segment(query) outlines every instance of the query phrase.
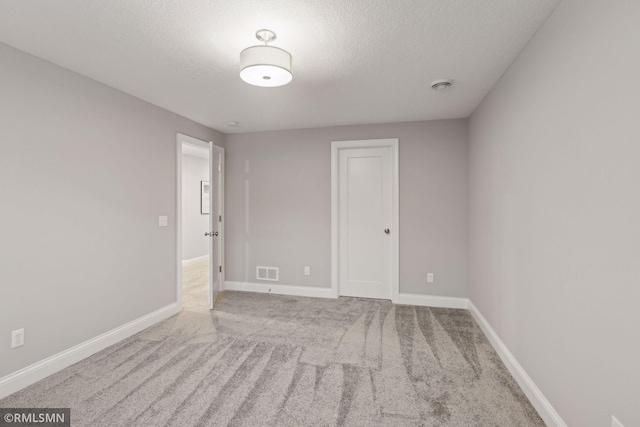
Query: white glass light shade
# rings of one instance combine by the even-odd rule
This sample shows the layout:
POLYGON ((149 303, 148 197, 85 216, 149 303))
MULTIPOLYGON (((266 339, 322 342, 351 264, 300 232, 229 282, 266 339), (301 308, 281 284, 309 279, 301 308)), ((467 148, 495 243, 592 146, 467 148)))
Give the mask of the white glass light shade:
POLYGON ((276 47, 264 45, 265 46, 255 46, 247 48, 240 53, 240 77, 246 82, 253 85, 267 87, 275 87, 288 84, 292 79, 291 65, 292 61, 291 55, 286 51, 276 47))

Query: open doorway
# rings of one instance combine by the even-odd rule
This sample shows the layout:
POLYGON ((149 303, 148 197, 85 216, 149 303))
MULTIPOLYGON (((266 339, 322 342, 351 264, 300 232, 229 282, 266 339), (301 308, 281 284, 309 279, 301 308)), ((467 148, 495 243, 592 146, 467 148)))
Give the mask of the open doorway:
POLYGON ((223 282, 222 270, 224 249, 223 240, 223 208, 224 194, 223 168, 224 148, 185 135, 177 134, 177 258, 177 298, 183 309, 190 311, 202 312, 212 309, 223 282))

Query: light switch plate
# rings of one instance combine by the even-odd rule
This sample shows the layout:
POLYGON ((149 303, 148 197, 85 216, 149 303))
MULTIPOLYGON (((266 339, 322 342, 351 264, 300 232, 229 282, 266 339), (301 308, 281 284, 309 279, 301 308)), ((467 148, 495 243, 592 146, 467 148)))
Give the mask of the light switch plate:
POLYGON ((159 216, 159 225, 160 227, 164 227, 168 226, 168 217, 166 216, 159 216))

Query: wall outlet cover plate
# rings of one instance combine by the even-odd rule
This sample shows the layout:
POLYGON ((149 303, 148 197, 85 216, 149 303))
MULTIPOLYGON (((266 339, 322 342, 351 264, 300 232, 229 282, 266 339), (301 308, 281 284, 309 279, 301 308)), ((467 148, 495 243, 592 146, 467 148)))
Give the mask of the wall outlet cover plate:
POLYGON ((24 343, 24 328, 23 328, 16 330, 12 331, 12 345, 11 347, 12 349, 23 345, 24 343))

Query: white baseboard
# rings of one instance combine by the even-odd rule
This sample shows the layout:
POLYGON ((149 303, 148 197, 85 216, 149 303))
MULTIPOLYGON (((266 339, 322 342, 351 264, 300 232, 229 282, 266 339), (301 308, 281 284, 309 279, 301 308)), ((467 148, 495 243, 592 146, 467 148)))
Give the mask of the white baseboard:
POLYGON ((177 302, 169 305, 91 339, 22 369, 4 377, 0 378, 0 398, 7 396, 63 369, 145 329, 180 312, 180 308, 177 302))
POLYGON ((518 362, 488 322, 473 303, 469 300, 469 310, 476 321, 506 366, 538 413, 547 425, 551 427, 567 427, 567 425, 553 407, 533 381, 518 362))
POLYGON ((201 256, 189 259, 183 260, 182 261, 182 266, 186 266, 194 262, 206 259, 210 256, 208 255, 203 255, 205 256, 201 256))
POLYGON ((466 298, 446 297, 438 296, 434 296, 415 294, 400 293, 396 302, 397 304, 406 305, 424 306, 445 308, 468 309, 469 300, 466 298))
POLYGON ((224 289, 227 290, 277 294, 282 295, 303 296, 308 297, 331 298, 335 298, 331 288, 308 287, 266 283, 246 282, 225 281, 224 289))
MULTIPOLYGON (((330 298, 337 298, 331 288, 308 287, 254 282, 247 282, 225 281, 225 290, 237 291, 241 291, 287 295, 311 297, 330 298)), ((413 294, 399 294, 397 304, 452 308, 468 308, 468 299, 462 298, 432 296, 413 294)))

